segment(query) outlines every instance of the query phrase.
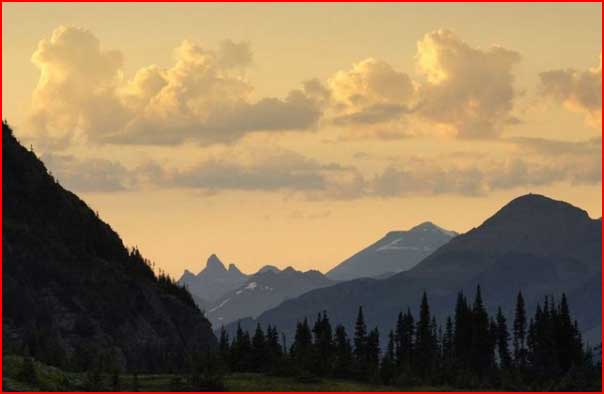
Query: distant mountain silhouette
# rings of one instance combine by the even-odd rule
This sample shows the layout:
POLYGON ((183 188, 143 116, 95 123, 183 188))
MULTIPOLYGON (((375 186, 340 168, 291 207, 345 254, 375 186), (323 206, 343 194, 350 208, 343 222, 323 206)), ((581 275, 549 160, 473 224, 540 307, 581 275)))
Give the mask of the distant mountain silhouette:
POLYGON ((407 231, 391 231, 378 241, 337 265, 326 274, 329 278, 337 280, 348 280, 366 277, 371 278, 377 278, 384 275, 388 276, 412 268, 423 259, 457 235, 455 232, 445 230, 429 222, 425 222, 407 231))
POLYGON ((196 275, 186 270, 178 281, 178 283, 184 285, 191 293, 197 299, 203 300, 206 305, 208 305, 230 291, 239 287, 247 280, 248 276, 244 274, 237 268, 235 264, 229 264, 228 270, 220 259, 216 255, 212 254, 208 259, 205 268, 196 275))
MULTIPOLYGON (((601 220, 590 219, 585 211, 566 203, 538 195, 526 195, 513 200, 480 226, 454 238, 411 269, 382 280, 359 279, 312 291, 261 314, 257 319, 264 325, 273 324, 291 335, 297 321, 306 317, 313 319, 317 312, 327 311, 333 323, 353 323, 359 304, 364 306, 366 322, 371 326, 377 325, 381 330, 390 330, 394 324, 394 319, 399 311, 417 308, 423 290, 428 292, 432 309, 439 318, 453 307, 457 291, 462 288, 467 295, 472 295, 477 285, 481 284, 484 300, 492 312, 499 305, 510 315, 512 308, 511 303, 519 289, 523 292, 527 305, 536 305, 546 295, 558 296, 565 291, 582 328, 586 332, 601 325, 601 220)), ((247 328, 253 327, 256 322, 248 319, 242 323, 247 328)))
POLYGON ((311 290, 331 285, 335 283, 317 271, 312 270, 304 272, 298 271, 290 267, 280 271, 272 267, 265 267, 257 273, 249 277, 247 281, 237 289, 231 291, 223 296, 206 309, 206 314, 215 329, 236 320, 247 317, 254 317, 288 299, 296 297, 311 290))
POLYGON ((33 153, 21 146, 7 125, 2 124, 3 196, 3 349, 29 354, 52 365, 69 365, 73 368, 87 368, 103 359, 110 358, 116 363, 132 370, 147 371, 183 367, 187 351, 204 351, 216 343, 210 324, 195 305, 189 293, 164 276, 157 277, 137 250, 128 251, 117 234, 74 194, 62 188, 33 153))

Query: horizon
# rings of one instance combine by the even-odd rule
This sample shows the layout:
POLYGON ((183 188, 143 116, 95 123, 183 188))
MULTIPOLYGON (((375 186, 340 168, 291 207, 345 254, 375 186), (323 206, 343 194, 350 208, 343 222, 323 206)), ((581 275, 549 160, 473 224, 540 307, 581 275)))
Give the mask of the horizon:
POLYGON ((313 5, 225 4, 148 4, 142 7, 119 3, 109 8, 95 4, 8 4, 3 4, 3 73, 13 76, 3 84, 3 114, 25 146, 31 146, 64 187, 76 193, 116 231, 127 246, 138 246, 142 254, 177 279, 186 269, 197 274, 213 253, 227 266, 234 262, 241 271, 250 274, 267 265, 325 272, 391 231, 405 231, 426 221, 461 234, 479 225, 514 198, 531 193, 567 202, 588 212, 593 219, 602 217, 601 170, 601 4, 467 4, 443 5, 437 11, 421 4, 326 4, 317 10, 313 5), (455 12, 455 20, 443 25, 442 15, 455 12), (149 22, 161 19, 165 29, 155 29, 149 22), (289 23, 294 14, 301 23, 289 23))

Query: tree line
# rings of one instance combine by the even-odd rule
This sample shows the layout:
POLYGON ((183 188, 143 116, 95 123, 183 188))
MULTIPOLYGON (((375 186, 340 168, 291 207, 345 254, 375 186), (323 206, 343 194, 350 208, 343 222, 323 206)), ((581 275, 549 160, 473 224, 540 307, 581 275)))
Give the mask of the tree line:
POLYGON ((601 390, 601 360, 595 360, 591 349, 584 345, 577 322, 573 320, 565 293, 558 301, 546 296, 530 318, 521 292, 517 295, 513 321, 509 322, 500 307, 494 316, 489 315, 485 306, 479 285, 471 303, 460 291, 453 314, 440 325, 431 313, 427 293, 423 294, 417 319, 410 310, 399 313, 395 327, 383 338, 377 328, 369 329, 363 313, 363 307, 359 307, 351 338, 342 324, 333 327, 326 312, 320 313, 312 324, 306 319, 298 322, 293 343, 288 347, 284 336, 280 338, 277 328, 270 325, 264 330, 259 323, 252 334, 239 327, 231 340, 225 328, 221 328, 216 362, 229 372, 255 372, 297 377, 301 379, 332 378, 351 379, 401 387, 434 386, 469 389, 478 388, 493 388, 511 390, 601 390))

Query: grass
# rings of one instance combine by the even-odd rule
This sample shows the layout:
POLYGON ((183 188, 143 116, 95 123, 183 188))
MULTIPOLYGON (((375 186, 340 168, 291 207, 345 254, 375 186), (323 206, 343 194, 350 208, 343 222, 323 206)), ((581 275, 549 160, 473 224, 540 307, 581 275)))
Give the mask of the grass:
MULTIPOLYGON (((330 379, 307 379, 303 380, 293 377, 278 377, 252 373, 233 373, 225 376, 224 383, 227 391, 343 391, 401 391, 402 388, 344 380, 330 379)), ((87 374, 66 372, 57 368, 48 366, 38 362, 34 362, 35 370, 35 380, 24 379, 22 373, 25 359, 19 356, 3 355, 3 391, 82 391, 86 389, 87 374)), ((182 376, 170 374, 142 374, 137 376, 138 387, 136 387, 134 375, 120 375, 119 384, 119 390, 126 391, 155 392, 160 391, 188 391, 186 376, 182 376)), ((437 391, 445 389, 441 387, 407 387, 403 391, 437 391)), ((105 375, 103 379, 103 390, 112 390, 111 381, 111 376, 105 375)))

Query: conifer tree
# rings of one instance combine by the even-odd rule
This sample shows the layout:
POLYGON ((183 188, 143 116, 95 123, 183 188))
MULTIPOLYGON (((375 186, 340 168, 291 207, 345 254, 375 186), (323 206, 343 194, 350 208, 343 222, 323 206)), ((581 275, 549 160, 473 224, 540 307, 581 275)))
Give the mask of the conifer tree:
POLYGON ((514 337, 513 336, 514 358, 516 366, 523 368, 526 364, 526 338, 527 320, 524 300, 521 292, 519 291, 516 302, 515 315, 513 327, 514 337))
POLYGON ((501 369, 509 369, 511 366, 511 356, 509 348, 509 341, 510 337, 507 326, 507 321, 501 309, 502 308, 498 308, 496 318, 496 338, 498 354, 501 369))
POLYGON ((354 357, 357 373, 360 376, 366 376, 368 369, 368 353, 367 348, 368 342, 367 327, 364 318, 362 306, 359 306, 357 317, 355 324, 354 343, 354 357))
POLYGON ((252 357, 251 355, 253 369, 258 372, 265 371, 268 369, 268 354, 266 344, 266 339, 263 331, 259 323, 257 323, 256 331, 252 339, 252 357))
POLYGON ((435 359, 435 355, 436 339, 435 339, 432 327, 432 321, 426 292, 423 292, 420 308, 420 314, 416 330, 416 338, 413 358, 415 366, 415 372, 418 377, 425 381, 431 377, 433 367, 435 359))
POLYGON ((396 368, 395 361, 395 333, 391 330, 388 337, 388 344, 383 358, 381 364, 380 373, 381 379, 384 384, 390 384, 394 381, 396 368))
POLYGON ((484 378, 488 372, 492 367, 494 363, 494 357, 491 338, 489 317, 483 304, 481 290, 480 286, 477 286, 475 298, 472 311, 472 335, 471 360, 472 369, 476 372, 480 378, 484 378))
POLYGON ((334 349, 335 353, 334 368, 334 377, 343 378, 351 377, 351 372, 353 365, 352 347, 344 326, 338 325, 335 332, 335 344, 334 349))
POLYGON ((368 377, 370 381, 377 382, 379 379, 380 355, 380 345, 379 332, 376 326, 369 334, 367 340, 367 355, 368 377))
POLYGON ((230 364, 229 358, 230 360, 230 350, 229 337, 224 326, 221 326, 220 332, 219 345, 219 352, 220 356, 222 359, 223 363, 224 363, 228 365, 230 364))
POLYGON ((303 371, 310 372, 313 368, 313 356, 312 335, 308 324, 308 320, 305 318, 302 323, 298 322, 294 342, 290 351, 291 354, 298 368, 303 371))

